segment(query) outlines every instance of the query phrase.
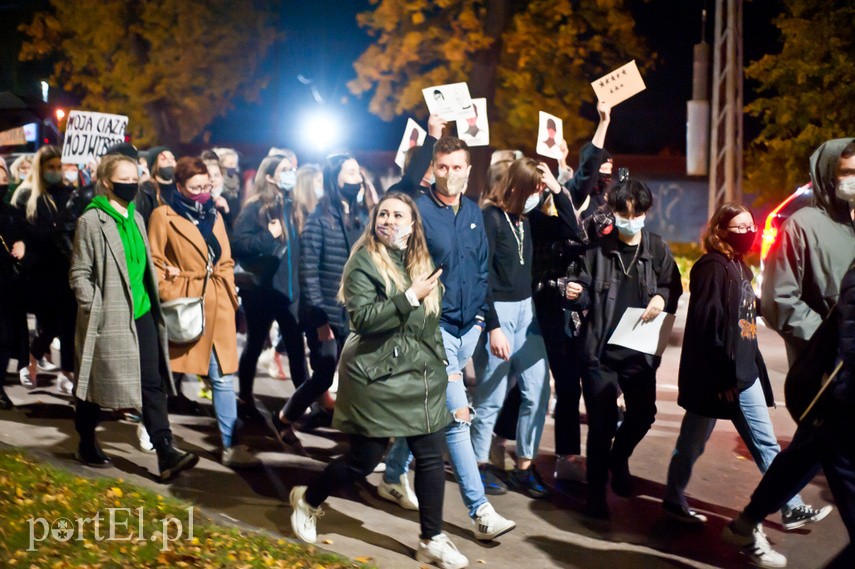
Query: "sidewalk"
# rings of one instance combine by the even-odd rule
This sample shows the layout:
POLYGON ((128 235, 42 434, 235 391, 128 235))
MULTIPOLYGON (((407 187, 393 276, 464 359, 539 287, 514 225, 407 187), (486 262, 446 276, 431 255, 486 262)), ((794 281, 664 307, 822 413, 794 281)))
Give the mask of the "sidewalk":
MULTIPOLYGON (((559 487, 550 501, 534 501, 515 493, 490 498, 498 512, 517 521, 517 529, 493 542, 483 543, 472 538, 471 526, 449 469, 445 491, 445 530, 474 567, 505 569, 559 567, 621 568, 744 567, 745 559, 718 539, 724 524, 745 504, 760 476, 732 425, 720 421, 689 485, 690 502, 711 519, 705 528, 685 528, 665 522, 660 515, 666 469, 683 413, 676 403, 676 372, 680 344, 667 349, 659 375, 657 421, 629 462, 641 492, 634 500, 609 497, 613 520, 610 530, 590 525, 581 514, 583 487, 559 487)), ((293 485, 309 483, 330 458, 344 451, 345 435, 329 430, 299 434, 312 458, 283 453, 270 431, 252 429, 242 441, 258 451, 265 467, 252 471, 232 471, 218 464, 218 432, 214 418, 170 415, 178 447, 200 453, 199 466, 165 486, 155 480, 156 456, 137 449, 136 425, 120 420, 102 421, 98 437, 114 466, 92 472, 124 479, 187 500, 239 522, 281 536, 290 537, 288 494, 293 485)), ((319 522, 319 546, 351 557, 370 558, 380 567, 421 567, 412 557, 419 531, 417 513, 406 511, 378 497, 376 490, 381 474, 372 474, 365 483, 330 499, 319 522)), ((0 442, 52 455, 57 463, 78 466, 73 457, 76 442, 70 398, 59 396, 51 382, 30 392, 8 377, 6 389, 18 408, 0 413, 0 442)), ((837 511, 818 525, 784 535, 777 515, 770 516, 766 529, 774 548, 789 557, 788 567, 820 567, 848 541, 837 511)), ((260 401, 274 411, 293 390, 292 383, 258 375, 255 388, 260 401)), ((773 354, 784 351, 777 337, 767 330, 760 330, 762 345, 779 401, 783 400, 783 370, 773 354)), ((549 419, 537 465, 552 485, 553 421, 549 419)), ((788 442, 795 428, 782 404, 770 411, 780 442, 788 442)), ((819 477, 802 492, 806 502, 820 505, 832 501, 823 477, 819 477)), ((184 392, 195 399, 198 387, 195 381, 185 381, 184 392)))

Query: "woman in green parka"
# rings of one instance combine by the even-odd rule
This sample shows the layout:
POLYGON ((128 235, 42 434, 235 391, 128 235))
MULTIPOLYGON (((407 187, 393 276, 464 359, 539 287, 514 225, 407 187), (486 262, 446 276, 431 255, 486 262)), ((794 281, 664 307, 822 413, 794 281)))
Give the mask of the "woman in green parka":
POLYGON ((313 485, 295 487, 290 494, 292 528, 300 539, 312 543, 317 539, 316 520, 327 497, 336 490, 363 479, 379 463, 391 437, 405 437, 416 459, 415 491, 420 505, 421 538, 416 555, 418 560, 449 568, 465 567, 469 563, 442 532, 442 511, 445 480, 442 455, 445 427, 453 420, 446 407, 445 396, 447 379, 444 348, 438 326, 441 306, 440 271, 434 272, 417 207, 408 196, 394 192, 384 196, 375 208, 365 232, 353 248, 343 274, 340 297, 348 312, 351 331, 342 350, 339 366, 339 385, 333 425, 350 436, 350 448, 347 454, 330 463, 313 485))

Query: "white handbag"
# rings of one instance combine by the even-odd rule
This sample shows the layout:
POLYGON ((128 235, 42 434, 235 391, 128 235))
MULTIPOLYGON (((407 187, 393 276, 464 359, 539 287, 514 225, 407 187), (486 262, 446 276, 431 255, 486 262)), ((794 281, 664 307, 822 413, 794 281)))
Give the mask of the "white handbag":
POLYGON ((205 326, 205 291, 212 272, 211 262, 209 256, 201 297, 184 297, 161 303, 161 307, 167 331, 168 341, 173 344, 187 344, 195 342, 203 335, 205 326))

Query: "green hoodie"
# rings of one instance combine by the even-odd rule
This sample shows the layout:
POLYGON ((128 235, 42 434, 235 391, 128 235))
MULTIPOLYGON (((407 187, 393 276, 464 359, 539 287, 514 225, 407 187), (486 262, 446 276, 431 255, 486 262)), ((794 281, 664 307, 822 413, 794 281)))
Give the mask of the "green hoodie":
POLYGON ((123 245, 132 295, 134 311, 134 318, 137 319, 149 312, 151 308, 151 302, 144 281, 145 272, 147 267, 147 254, 144 240, 134 218, 135 206, 133 202, 128 204, 127 216, 121 215, 109 202, 105 196, 95 196, 86 209, 100 209, 114 219, 123 245))

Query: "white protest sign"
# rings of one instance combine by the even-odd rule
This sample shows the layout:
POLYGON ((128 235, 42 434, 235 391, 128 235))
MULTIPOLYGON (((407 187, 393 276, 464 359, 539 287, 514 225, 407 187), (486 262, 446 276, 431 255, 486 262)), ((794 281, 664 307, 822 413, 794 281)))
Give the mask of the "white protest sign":
POLYGON ((591 83, 599 101, 604 101, 613 107, 640 92, 646 89, 644 82, 637 67, 635 60, 634 60, 591 83))
POLYGON ((423 145, 428 133, 411 118, 409 118, 396 155, 395 162, 402 170, 404 166, 405 153, 411 148, 423 145))
POLYGON ((467 83, 459 83, 429 87, 422 90, 430 114, 435 114, 448 121, 457 120, 464 120, 473 117, 475 113, 467 83))
POLYGON ((16 146, 26 144, 27 140, 24 127, 23 126, 0 132, 0 146, 16 146))
POLYGON ((536 146, 536 150, 537 154, 551 158, 560 159, 562 155, 560 147, 560 142, 563 138, 563 120, 546 112, 539 111, 539 121, 538 136, 536 146))
POLYGON ((71 110, 68 116, 62 155, 62 163, 84 164, 103 155, 110 146, 125 141, 125 132, 128 122, 127 116, 85 111, 71 110))
POLYGON ((470 147, 479 146, 489 146, 489 123, 487 115, 487 102, 486 98, 472 99, 475 115, 465 120, 457 120, 457 129, 458 137, 466 142, 470 147))

